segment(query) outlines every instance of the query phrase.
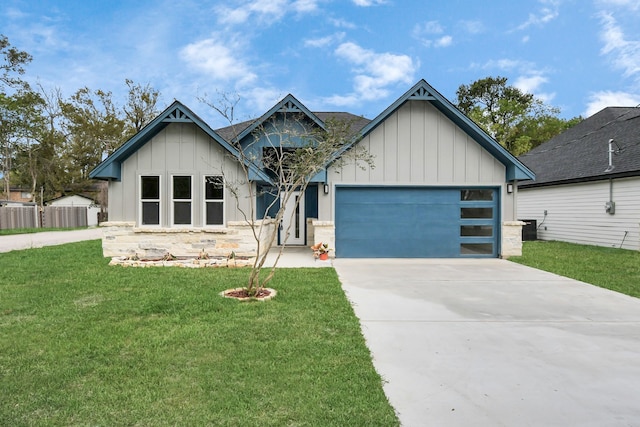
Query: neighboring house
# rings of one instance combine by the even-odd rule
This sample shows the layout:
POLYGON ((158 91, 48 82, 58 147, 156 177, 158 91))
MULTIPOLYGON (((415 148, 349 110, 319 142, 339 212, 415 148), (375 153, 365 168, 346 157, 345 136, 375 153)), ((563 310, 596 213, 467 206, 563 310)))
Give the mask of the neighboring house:
POLYGON ((555 240, 594 245, 640 250, 639 228, 640 218, 640 107, 608 107, 590 117, 519 158, 524 163, 537 174, 535 182, 520 182, 518 196, 518 212, 520 220, 534 220, 538 239, 555 240))
POLYGON ((46 206, 73 207, 83 207, 87 209, 87 226, 97 226, 99 222, 98 220, 101 209, 93 198, 77 194, 75 195, 71 195, 59 197, 48 202, 46 206))
POLYGON ((9 201, 20 202, 33 202, 33 196, 30 191, 25 189, 19 188, 10 188, 10 191, 8 199, 9 201))
MULTIPOLYGON (((295 224, 286 245, 307 245, 321 241, 329 244, 337 257, 494 257, 516 255, 521 251, 521 223, 517 221, 514 201, 516 182, 534 178, 534 174, 422 79, 372 121, 360 118, 353 125, 361 143, 374 157, 375 167, 362 170, 355 164, 327 163, 325 170, 313 178, 292 220, 295 224)), ((176 256, 196 255, 202 251, 212 255, 255 254, 255 245, 249 227, 238 210, 229 185, 241 174, 236 146, 246 146, 269 120, 283 121, 292 114, 303 115, 306 128, 323 127, 328 117, 356 118, 349 113, 314 113, 289 94, 257 120, 215 131, 179 101, 174 103, 91 172, 91 178, 108 180, 110 221, 104 224, 103 250, 105 256, 172 254, 176 256)), ((255 215, 265 226, 276 227, 263 210, 269 202, 270 175, 256 162, 248 166, 259 212, 255 215)), ((237 201, 241 207, 247 208, 248 191, 242 190, 237 201)))

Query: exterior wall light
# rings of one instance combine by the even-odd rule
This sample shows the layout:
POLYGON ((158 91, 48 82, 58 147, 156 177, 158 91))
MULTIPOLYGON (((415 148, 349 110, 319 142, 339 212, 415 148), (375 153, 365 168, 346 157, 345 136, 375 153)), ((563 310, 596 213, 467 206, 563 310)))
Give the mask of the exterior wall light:
POLYGON ((324 192, 324 194, 329 194, 329 185, 325 183, 323 188, 324 192))
POLYGON ((507 193, 509 194, 513 193, 514 188, 512 183, 508 183, 507 186, 507 193))

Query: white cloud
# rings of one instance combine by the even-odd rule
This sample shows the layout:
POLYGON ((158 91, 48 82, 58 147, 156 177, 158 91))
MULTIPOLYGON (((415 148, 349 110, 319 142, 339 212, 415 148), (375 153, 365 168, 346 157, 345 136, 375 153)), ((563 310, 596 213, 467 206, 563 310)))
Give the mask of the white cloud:
POLYGON ((246 100, 252 108, 250 108, 258 113, 255 114, 262 114, 273 106, 284 97, 284 96, 280 90, 272 88, 259 87, 255 87, 242 94, 242 98, 246 100))
POLYGON ((529 75, 524 75, 519 77, 514 81, 513 86, 521 90, 522 92, 532 94, 537 98, 547 104, 551 103, 555 97, 556 93, 550 93, 540 92, 540 88, 550 80, 541 74, 531 74, 529 75))
POLYGON ((440 34, 444 32, 444 29, 441 24, 437 21, 429 21, 422 24, 418 24, 414 27, 414 31, 413 31, 415 35, 432 34, 440 34))
POLYGON ((312 39, 306 39, 304 42, 304 46, 309 47, 322 48, 333 44, 342 40, 345 36, 345 32, 340 32, 335 34, 320 38, 312 39))
POLYGON ((600 17, 603 25, 601 33, 601 37, 604 43, 600 53, 613 56, 613 62, 617 68, 624 70, 624 75, 627 77, 640 74, 640 41, 636 40, 627 40, 623 30, 617 23, 615 19, 611 14, 601 13, 600 17))
POLYGON ((621 106, 636 106, 640 104, 640 94, 636 94, 624 92, 604 91, 600 91, 591 94, 585 111, 583 116, 588 117, 596 113, 606 107, 621 106))
POLYGON ((288 0, 245 0, 236 7, 231 7, 224 5, 216 8, 217 19, 221 23, 231 25, 241 25, 254 18, 260 23, 271 24, 278 22, 289 13, 311 13, 318 10, 318 3, 322 0, 296 0, 292 1, 288 0))
POLYGON ((485 31, 485 27, 483 23, 480 21, 471 21, 463 20, 458 23, 458 24, 464 31, 470 34, 479 34, 485 31))
POLYGON ((338 28, 354 29, 357 28, 357 25, 343 19, 330 18, 329 20, 331 24, 338 28))
POLYGON ((496 68, 503 71, 512 71, 515 69, 519 69, 528 68, 532 66, 532 64, 526 61, 517 60, 505 58, 495 60, 490 60, 483 64, 473 64, 472 67, 474 68, 489 69, 494 69, 496 68))
POLYGON ((543 6, 535 13, 530 13, 527 20, 516 28, 518 30, 523 30, 531 26, 542 26, 550 22, 555 19, 559 16, 559 6, 560 2, 557 0, 538 0, 543 6))
POLYGON ((453 37, 449 35, 441 35, 444 33, 444 29, 438 21, 428 21, 414 26, 412 33, 413 37, 420 41, 425 47, 446 47, 451 45, 453 41, 453 37))
POLYGON ((613 6, 618 7, 627 8, 633 11, 640 10, 640 3, 636 0, 600 0, 596 2, 605 7, 613 6))
POLYGON ((447 47, 451 45, 453 41, 452 37, 447 35, 435 40, 434 45, 436 47, 447 47))
POLYGON ((246 62, 238 56, 243 47, 242 44, 235 39, 225 40, 214 34, 211 38, 205 39, 197 42, 191 43, 181 49, 180 54, 183 60, 190 66, 197 69, 206 74, 208 78, 223 82, 235 81, 237 86, 243 86, 252 82, 257 78, 256 74, 252 72, 246 62))
POLYGON ((530 75, 526 76, 519 76, 512 85, 526 93, 533 93, 544 83, 548 82, 547 78, 541 75, 530 75))
POLYGON ((292 3, 292 7, 296 12, 301 13, 306 13, 313 12, 318 10, 318 0, 297 0, 292 3))
POLYGON ((381 5, 386 3, 386 0, 353 0, 353 3, 358 6, 365 7, 367 7, 377 5, 381 5))
POLYGON ((353 64, 354 80, 354 92, 348 95, 342 95, 331 97, 328 102, 339 105, 352 105, 362 101, 370 101, 380 99, 388 96, 388 87, 399 83, 408 84, 412 83, 415 72, 419 66, 408 56, 389 53, 379 53, 363 48, 351 41, 340 45, 335 52, 337 56, 353 64))

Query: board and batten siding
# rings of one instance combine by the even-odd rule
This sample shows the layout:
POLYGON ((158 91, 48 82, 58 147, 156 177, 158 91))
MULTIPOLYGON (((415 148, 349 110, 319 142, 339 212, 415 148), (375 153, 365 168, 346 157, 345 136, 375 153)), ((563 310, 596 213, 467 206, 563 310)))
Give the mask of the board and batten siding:
POLYGON ((518 195, 518 215, 521 220, 536 220, 538 227, 537 233, 538 239, 563 241, 582 244, 640 250, 640 178, 613 179, 612 199, 615 203, 615 214, 611 215, 605 211, 605 203, 609 201, 610 189, 610 180, 532 188, 520 188, 518 195), (546 219, 543 213, 547 210, 546 219))
MULTIPOLYGON (((228 183, 238 184, 242 175, 241 168, 228 154, 226 150, 193 123, 171 123, 122 163, 122 178, 120 182, 111 182, 109 186, 109 213, 110 221, 138 221, 139 197, 139 175, 161 175, 161 213, 163 226, 168 226, 171 197, 170 186, 170 175, 191 175, 193 179, 193 217, 195 226, 202 225, 203 207, 203 181, 205 175, 219 175, 223 173, 228 183)), ((225 221, 237 221, 242 219, 237 209, 234 197, 227 188, 225 192, 225 221)), ((247 197, 239 196, 243 207, 248 210, 247 197)), ((247 191, 240 184, 239 191, 247 191)))
MULTIPOLYGON (((331 184, 364 185, 472 186, 476 185, 502 187, 503 210, 502 215, 503 220, 511 220, 513 216, 511 196, 504 191, 506 167, 427 101, 407 101, 382 123, 359 142, 373 157, 374 167, 347 162, 339 167, 329 167, 328 178, 331 184)), ((319 218, 325 220, 331 220, 334 209, 332 205, 333 197, 321 195, 319 202, 319 218)))

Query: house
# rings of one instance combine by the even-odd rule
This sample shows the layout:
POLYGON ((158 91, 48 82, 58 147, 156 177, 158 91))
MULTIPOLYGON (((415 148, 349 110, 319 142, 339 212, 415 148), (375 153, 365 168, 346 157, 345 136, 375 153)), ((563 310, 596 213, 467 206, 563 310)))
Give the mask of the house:
POLYGON ((11 187, 9 193, 7 200, 15 202, 33 202, 33 197, 32 193, 28 190, 23 188, 11 187))
POLYGON ((525 164, 536 173, 536 180, 520 183, 517 197, 519 218, 531 222, 537 231, 537 238, 544 240, 554 240, 593 245, 640 250, 639 230, 640 214, 640 107, 607 107, 519 158, 525 164))
MULTIPOLYGON (((374 157, 375 167, 363 170, 355 164, 331 162, 311 182, 305 194, 298 194, 300 207, 286 206, 295 230, 288 238, 287 245, 309 245, 319 241, 330 244, 336 257, 507 257, 521 252, 521 222, 517 221, 515 198, 516 182, 535 178, 534 174, 422 79, 375 118, 354 120, 352 128, 358 136, 352 144, 362 144, 374 157)), ((177 101, 95 168, 90 177, 109 181, 110 222, 104 223, 103 251, 105 256, 173 254, 177 256, 196 255, 202 251, 215 255, 240 254, 253 255, 256 249, 251 230, 236 205, 247 209, 248 198, 255 197, 258 224, 264 227, 276 227, 265 208, 273 198, 271 177, 258 160, 267 152, 257 150, 254 156, 241 156, 238 147, 243 147, 261 131, 267 139, 267 124, 275 120, 282 122, 293 114, 304 117, 297 125, 310 128, 323 127, 328 117, 357 118, 349 113, 313 113, 292 95, 288 95, 258 119, 215 131, 183 104, 177 101), (247 165, 253 190, 250 196, 246 186, 236 189, 230 186, 240 175, 240 161, 247 165)))
POLYGON ((86 225, 90 227, 97 226, 99 222, 98 220, 101 209, 98 203, 93 198, 78 194, 70 195, 62 196, 47 202, 47 206, 70 207, 81 207, 87 209, 87 218, 86 225))

